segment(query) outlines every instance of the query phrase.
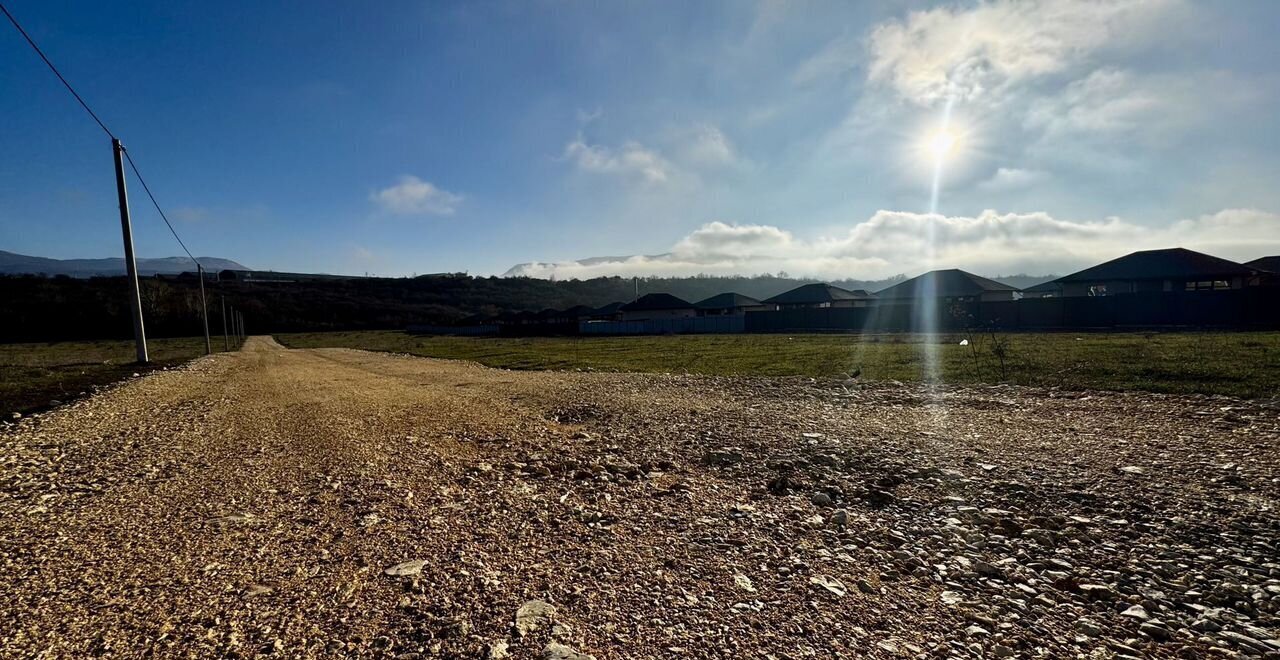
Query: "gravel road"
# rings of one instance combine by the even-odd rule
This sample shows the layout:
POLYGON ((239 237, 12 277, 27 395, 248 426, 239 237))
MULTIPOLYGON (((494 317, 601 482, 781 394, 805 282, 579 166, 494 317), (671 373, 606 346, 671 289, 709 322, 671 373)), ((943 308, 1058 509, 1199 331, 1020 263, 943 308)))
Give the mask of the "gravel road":
POLYGON ((1224 398, 1056 391, 1008 387, 953 388, 936 397, 916 386, 777 379, 499 371, 472 364, 338 349, 285 350, 269 338, 252 338, 243 349, 141 377, 83 400, 0 428, 0 651, 3 657, 250 657, 682 658, 1280 656, 1280 410, 1273 404, 1224 398))

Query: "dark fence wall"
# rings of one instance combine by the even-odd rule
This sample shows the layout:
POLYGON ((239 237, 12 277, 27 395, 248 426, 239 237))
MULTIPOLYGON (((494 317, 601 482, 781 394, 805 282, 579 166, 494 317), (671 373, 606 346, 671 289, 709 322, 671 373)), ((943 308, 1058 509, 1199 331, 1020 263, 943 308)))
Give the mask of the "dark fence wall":
POLYGON ((1148 292, 1099 297, 1031 298, 1013 301, 954 303, 925 306, 910 304, 883 304, 873 307, 849 309, 808 309, 747 313, 744 332, 830 331, 835 332, 912 332, 931 327, 944 332, 976 327, 990 327, 1009 330, 1070 330, 1169 327, 1243 329, 1280 329, 1280 287, 1257 287, 1224 291, 1148 292))

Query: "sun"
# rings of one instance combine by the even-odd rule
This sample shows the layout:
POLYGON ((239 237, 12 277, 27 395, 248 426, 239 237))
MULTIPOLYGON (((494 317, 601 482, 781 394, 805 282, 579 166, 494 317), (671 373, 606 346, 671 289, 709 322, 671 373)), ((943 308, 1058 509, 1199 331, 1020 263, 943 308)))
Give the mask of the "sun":
POLYGON ((930 154, 937 160, 941 160, 954 151, 958 141, 956 134, 945 128, 937 131, 927 140, 927 147, 930 154))

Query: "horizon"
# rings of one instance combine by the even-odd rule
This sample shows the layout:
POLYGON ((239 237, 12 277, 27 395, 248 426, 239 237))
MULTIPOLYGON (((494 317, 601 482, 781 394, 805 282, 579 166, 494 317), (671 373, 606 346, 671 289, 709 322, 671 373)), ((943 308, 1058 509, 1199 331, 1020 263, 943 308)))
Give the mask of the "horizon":
MULTIPOLYGON (((1267 34, 1280 8, 1265 2, 1219 5, 1179 1, 1082 3, 1066 1, 817 5, 789 11, 777 2, 676 5, 494 5, 403 3, 364 7, 325 5, 301 14, 282 4, 256 5, 253 19, 195 3, 134 2, 124 7, 71 8, 16 1, 10 9, 108 124, 116 128, 190 248, 265 270, 402 276, 425 271, 545 277, 739 275, 784 272, 803 279, 872 281, 953 266, 977 273, 1067 273, 1142 248, 1181 246, 1241 262, 1280 252, 1280 194, 1270 183, 1280 166, 1280 131, 1270 109, 1280 100, 1280 46, 1267 34)), ((16 33, 0 38, 0 80, 23 92, 0 106, 12 130, 0 176, 0 249, 60 259, 121 256, 109 146, 16 33)), ((134 236, 139 254, 174 253, 176 245, 131 179, 134 236)))

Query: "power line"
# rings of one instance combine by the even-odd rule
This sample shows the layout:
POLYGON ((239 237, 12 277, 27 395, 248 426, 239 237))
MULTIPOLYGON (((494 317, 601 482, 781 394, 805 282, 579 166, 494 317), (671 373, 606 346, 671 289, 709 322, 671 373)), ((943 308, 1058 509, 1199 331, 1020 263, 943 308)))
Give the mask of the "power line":
MULTIPOLYGON (((108 136, 118 140, 116 136, 89 106, 40 48, 4 5, 0 1, 0 10, 8 19, 64 86, 108 136)), ((203 269, 203 265, 195 258, 179 236, 146 183, 128 151, 124 150, 124 155, 133 171, 159 214, 171 233, 187 255, 199 268, 203 269)))
POLYGON ((133 161, 127 149, 124 149, 123 153, 131 168, 146 193, 152 202, 155 208, 175 239, 192 261, 202 268, 204 267, 192 254, 185 245, 170 222, 133 161))
POLYGON ((76 91, 14 17, 1 2, 0 9, 38 55, 72 95, 109 137, 116 137, 76 91))

